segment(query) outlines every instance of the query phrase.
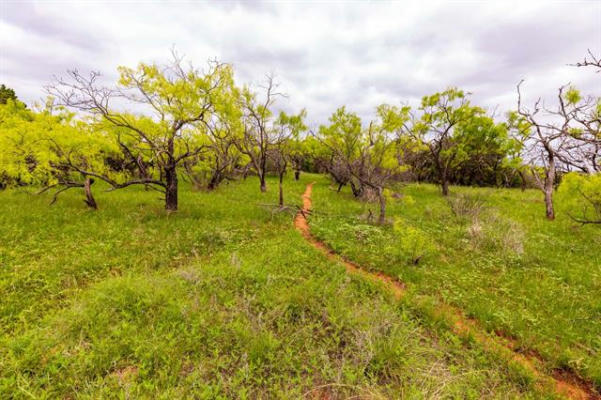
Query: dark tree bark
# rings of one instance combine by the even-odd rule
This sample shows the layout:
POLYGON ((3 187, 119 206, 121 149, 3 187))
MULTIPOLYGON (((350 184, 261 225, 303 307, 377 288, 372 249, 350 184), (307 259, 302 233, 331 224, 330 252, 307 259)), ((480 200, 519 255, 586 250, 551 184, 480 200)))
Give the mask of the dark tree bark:
POLYGON ((259 174, 260 184, 260 188, 261 192, 266 192, 267 189, 266 186, 265 174, 264 173, 260 173, 262 174, 259 174))
POLYGON ((301 169, 300 171, 300 169, 296 169, 294 174, 294 178, 297 182, 300 178, 301 169))
POLYGON ((283 187, 283 183, 284 171, 280 171, 279 176, 279 206, 282 207, 284 206, 284 200, 283 187))
POLYGON ((441 183, 442 195, 444 196, 448 196, 449 194, 449 182, 447 174, 446 169, 442 171, 441 172, 441 183))
POLYGON ((208 190, 211 191, 217 188, 223 179, 222 176, 219 171, 215 171, 212 175, 207 187, 208 190))
POLYGON ((165 191, 165 209, 168 211, 177 211, 178 207, 178 180, 176 166, 165 168, 165 180, 166 184, 165 191))
POLYGON ((97 210, 97 204, 94 198, 91 190, 91 186, 94 182, 94 180, 89 177, 86 177, 84 184, 84 190, 86 198, 85 202, 88 206, 89 207, 95 210, 97 210))

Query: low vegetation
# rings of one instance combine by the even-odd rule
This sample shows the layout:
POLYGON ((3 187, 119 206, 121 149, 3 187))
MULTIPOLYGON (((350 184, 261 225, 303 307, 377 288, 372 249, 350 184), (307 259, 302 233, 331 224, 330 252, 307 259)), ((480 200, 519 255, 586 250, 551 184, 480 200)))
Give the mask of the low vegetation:
MULTIPOLYGON (((290 114, 277 109, 281 93, 272 75, 259 87, 237 84, 232 65, 211 61, 201 70, 188 63, 174 51, 169 64, 141 63, 136 67, 119 67, 119 82, 105 87, 96 71, 86 74, 73 70, 46 87, 47 104, 26 106, 8 86, 0 86, 0 398, 517 398, 598 397, 601 387, 601 99, 570 86, 560 86, 554 106, 535 102, 530 108, 522 101, 523 82, 517 84, 517 108, 501 117, 473 103, 470 94, 454 86, 423 97, 417 106, 380 104, 369 121, 342 105, 317 130, 310 129, 305 109, 290 114)), ((601 69, 601 63, 591 54, 577 66, 601 69)))
MULTIPOLYGON (((226 185, 208 195, 184 189, 181 198, 184 209, 175 216, 163 214, 154 192, 141 189, 99 194, 98 201, 106 205, 97 212, 87 211, 74 192, 65 194, 63 200, 48 209, 49 195, 35 196, 22 190, 0 192, 1 222, 0 258, 4 267, 1 277, 0 398, 190 397, 205 398, 306 398, 362 396, 370 398, 431 397, 505 398, 510 397, 538 398, 542 395, 527 372, 494 357, 477 346, 461 340, 435 321, 420 318, 410 307, 398 303, 379 285, 346 275, 342 266, 314 252, 291 224, 291 214, 260 206, 265 202, 253 179, 226 185)), ((307 182, 318 180, 320 193, 328 189, 322 177, 307 175, 299 181, 286 180, 296 204, 307 182)), ((267 193, 274 203, 278 195, 267 193)))
MULTIPOLYGON (((365 220, 373 204, 352 201, 352 193, 347 190, 338 195, 333 187, 323 184, 315 186, 313 197, 315 212, 310 218, 313 233, 342 255, 376 271, 382 271, 408 284, 413 296, 424 296, 460 307, 467 315, 480 321, 488 330, 516 340, 525 351, 536 351, 549 361, 549 368, 567 368, 577 371, 601 385, 601 360, 599 356, 601 324, 599 312, 601 305, 601 236, 597 227, 580 225, 563 212, 552 225, 540 218, 540 196, 533 190, 454 187, 448 200, 436 195, 437 187, 427 184, 403 186, 404 198, 390 202, 388 211, 395 224, 384 226, 368 225, 365 220)), ((558 208, 563 211, 565 204, 558 203, 558 208)))

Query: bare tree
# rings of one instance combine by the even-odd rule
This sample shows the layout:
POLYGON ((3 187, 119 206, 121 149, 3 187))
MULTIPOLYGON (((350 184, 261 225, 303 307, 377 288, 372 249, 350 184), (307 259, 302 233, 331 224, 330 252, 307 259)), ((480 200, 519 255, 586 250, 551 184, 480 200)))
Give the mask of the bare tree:
POLYGON ((523 80, 517 85, 518 99, 518 113, 527 123, 528 128, 521 132, 526 156, 530 162, 532 175, 538 188, 544 193, 546 216, 550 221, 555 218, 553 199, 553 192, 556 181, 557 172, 560 167, 566 169, 566 165, 576 165, 583 161, 573 156, 575 147, 572 134, 573 122, 573 115, 567 111, 565 91, 567 87, 563 86, 558 90, 558 106, 554 109, 546 108, 539 97, 531 110, 523 105, 521 90, 520 90, 523 80))
POLYGON ((244 123, 242 140, 238 142, 239 150, 250 158, 252 166, 258 176, 260 183, 260 189, 263 193, 267 190, 266 185, 267 163, 269 150, 274 145, 276 140, 273 136, 272 125, 273 114, 271 110, 275 103, 278 97, 283 96, 282 93, 277 92, 277 84, 275 84, 273 76, 268 75, 266 79, 266 85, 261 88, 264 89, 264 97, 263 101, 259 102, 255 93, 252 93, 248 88, 243 92, 241 104, 244 112, 243 119, 244 123))
POLYGON ((595 56, 589 48, 588 51, 588 56, 585 56, 585 57, 582 62, 579 62, 571 65, 573 65, 579 67, 584 67, 591 66, 599 69, 595 72, 601 72, 601 58, 595 56))

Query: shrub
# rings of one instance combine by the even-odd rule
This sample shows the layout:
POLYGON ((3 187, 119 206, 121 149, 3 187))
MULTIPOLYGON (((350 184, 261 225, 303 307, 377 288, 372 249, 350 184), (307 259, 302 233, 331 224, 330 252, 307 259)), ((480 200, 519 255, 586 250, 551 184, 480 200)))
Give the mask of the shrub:
POLYGON ((474 218, 478 217, 484 208, 484 201, 479 197, 466 194, 460 194, 453 197, 448 198, 448 202, 450 206, 452 211, 456 216, 461 217, 467 217, 474 218))
POLYGON ((434 247, 429 238, 425 232, 413 226, 409 225, 399 218, 396 218, 393 228, 395 233, 400 237, 400 249, 402 253, 406 255, 413 264, 417 265, 423 257, 434 250, 434 247))
POLYGON ((601 224, 601 174, 588 175, 577 173, 569 173, 563 177, 559 190, 560 199, 567 210, 567 214, 575 221, 585 224, 601 224))
POLYGON ((521 256, 524 251, 525 234, 520 224, 510 219, 502 217, 497 213, 491 213, 483 218, 474 218, 466 230, 473 246, 477 248, 485 248, 491 250, 499 250, 508 255, 517 256, 521 256))

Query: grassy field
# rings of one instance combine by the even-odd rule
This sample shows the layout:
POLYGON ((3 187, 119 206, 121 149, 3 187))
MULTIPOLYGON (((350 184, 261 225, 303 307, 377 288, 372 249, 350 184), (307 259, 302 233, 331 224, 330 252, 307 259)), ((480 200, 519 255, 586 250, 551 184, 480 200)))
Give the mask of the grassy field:
POLYGON ((396 200, 392 199, 389 209, 390 225, 383 227, 368 226, 366 219, 370 209, 377 213, 376 205, 354 201, 348 189, 338 194, 324 181, 319 181, 313 192, 314 214, 311 218, 312 232, 336 251, 370 269, 382 271, 408 284, 408 290, 416 299, 425 298, 434 303, 442 302, 458 306, 467 316, 475 318, 490 331, 516 340, 518 348, 539 354, 548 361, 548 368, 571 368, 601 387, 601 249, 601 230, 596 226, 577 226, 567 217, 558 200, 558 220, 550 222, 545 219, 541 193, 533 190, 496 189, 456 187, 448 200, 444 199, 435 185, 415 184, 395 188, 402 195, 396 200), (412 261, 421 256, 416 266, 412 261))
POLYGON ((391 206, 391 216, 404 219, 384 228, 369 226, 360 218, 370 206, 330 190, 326 177, 303 175, 300 182, 285 180, 289 212, 274 212, 277 195, 275 179, 266 195, 259 192, 257 179, 231 183, 209 194, 182 188, 180 211, 167 216, 156 193, 134 188, 110 193, 97 192, 99 211, 87 211, 78 192, 68 192, 53 206, 47 206, 50 198, 13 190, 0 193, 0 398, 191 398, 336 399, 357 396, 364 398, 554 398, 552 392, 538 386, 529 372, 493 355, 471 341, 456 336, 409 301, 397 301, 379 284, 346 274, 344 267, 313 249, 293 227, 292 218, 306 184, 315 181, 312 230, 340 252, 361 264, 393 274, 409 284, 410 298, 423 296, 458 305, 491 329, 499 329, 552 360, 550 366, 566 364, 597 380, 601 374, 598 355, 601 317, 599 231, 591 227, 573 229, 568 221, 544 222, 536 193, 486 190, 460 190, 483 198, 481 238, 467 234, 474 218, 455 215, 433 186, 415 185, 401 189, 415 199, 412 205, 407 196, 391 206), (415 226, 427 234, 426 253, 417 266, 408 261, 407 246, 396 246, 408 226, 415 226), (513 234, 527 239, 521 251, 513 234))

